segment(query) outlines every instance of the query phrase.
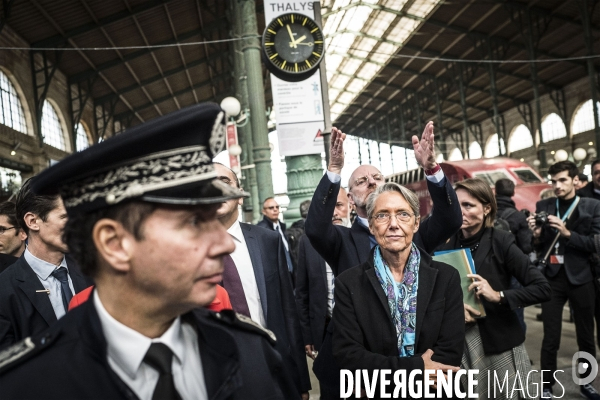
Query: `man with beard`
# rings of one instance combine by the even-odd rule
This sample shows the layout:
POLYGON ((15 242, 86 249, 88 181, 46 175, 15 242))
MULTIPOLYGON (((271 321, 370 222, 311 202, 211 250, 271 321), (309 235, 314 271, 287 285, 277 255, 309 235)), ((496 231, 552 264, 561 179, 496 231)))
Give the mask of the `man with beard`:
MULTIPOLYGON (((351 228, 329 224, 333 214, 340 187, 341 173, 344 163, 344 152, 343 145, 346 135, 334 127, 331 134, 330 161, 327 172, 321 180, 314 194, 305 227, 306 233, 314 247, 330 266, 336 276, 348 269, 366 261, 371 249, 376 243, 368 228, 366 209, 366 198, 379 186, 386 182, 379 169, 371 165, 361 165, 351 175, 348 185, 349 191, 348 195, 349 203, 356 208, 357 218, 351 228)), ((417 245, 429 253, 455 233, 462 224, 462 213, 455 193, 449 181, 435 160, 433 121, 426 125, 420 142, 415 135, 412 139, 416 161, 425 169, 428 189, 434 205, 432 215, 421 224, 414 240, 417 245)))

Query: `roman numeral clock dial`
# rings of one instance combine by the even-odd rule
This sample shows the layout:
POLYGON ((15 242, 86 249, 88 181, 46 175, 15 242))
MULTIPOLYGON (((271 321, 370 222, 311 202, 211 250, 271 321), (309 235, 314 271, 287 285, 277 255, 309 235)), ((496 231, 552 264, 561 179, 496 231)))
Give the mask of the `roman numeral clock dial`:
POLYGON ((318 68, 324 53, 324 40, 322 30, 313 19, 299 13, 288 13, 275 18, 265 29, 262 40, 263 57, 268 70, 280 79, 295 82, 304 80, 311 76, 318 68))

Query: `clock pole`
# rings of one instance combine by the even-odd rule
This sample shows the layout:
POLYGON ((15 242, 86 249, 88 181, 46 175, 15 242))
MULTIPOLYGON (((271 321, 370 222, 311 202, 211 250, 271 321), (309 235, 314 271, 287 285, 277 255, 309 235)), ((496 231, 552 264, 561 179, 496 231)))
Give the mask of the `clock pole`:
POLYGON ((242 17, 242 25, 243 51, 247 77, 248 102, 250 110, 250 120, 253 144, 253 155, 257 180, 259 203, 255 205, 257 209, 261 209, 263 200, 274 195, 273 190, 271 163, 271 156, 269 144, 263 81, 262 77, 261 48, 260 42, 257 37, 258 33, 255 4, 255 0, 241 0, 232 2, 237 9, 235 14, 242 17))

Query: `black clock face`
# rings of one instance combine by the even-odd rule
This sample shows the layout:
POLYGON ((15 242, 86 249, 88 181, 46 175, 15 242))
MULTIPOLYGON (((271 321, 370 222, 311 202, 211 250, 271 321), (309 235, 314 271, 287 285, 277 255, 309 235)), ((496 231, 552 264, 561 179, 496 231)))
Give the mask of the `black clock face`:
POLYGON ((322 31, 314 20, 304 15, 295 13, 288 13, 275 18, 267 27, 263 35, 263 47, 265 60, 270 71, 283 80, 301 80, 313 74, 323 57, 324 49, 324 41, 322 31))

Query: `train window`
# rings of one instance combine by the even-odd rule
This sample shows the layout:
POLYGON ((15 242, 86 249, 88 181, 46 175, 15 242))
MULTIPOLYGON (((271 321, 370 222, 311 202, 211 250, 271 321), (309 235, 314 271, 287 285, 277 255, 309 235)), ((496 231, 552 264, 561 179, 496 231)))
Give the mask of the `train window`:
POLYGON ((510 178, 505 171, 499 170, 495 170, 497 171, 487 171, 477 172, 473 173, 473 176, 477 178, 481 179, 489 183, 491 185, 489 186, 495 185, 495 182, 500 179, 510 179, 510 178))
POLYGON ((520 179, 525 183, 539 183, 543 181, 536 175, 534 171, 528 168, 524 168, 526 169, 512 169, 512 172, 520 179))

